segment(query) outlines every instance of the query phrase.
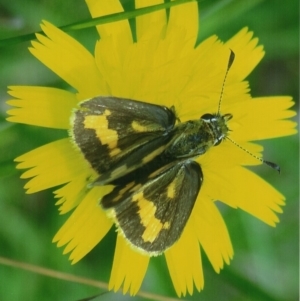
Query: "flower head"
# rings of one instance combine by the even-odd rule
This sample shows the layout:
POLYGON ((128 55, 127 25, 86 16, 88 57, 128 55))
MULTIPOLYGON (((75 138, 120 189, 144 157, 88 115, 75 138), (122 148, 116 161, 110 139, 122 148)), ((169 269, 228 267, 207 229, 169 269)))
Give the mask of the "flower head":
MULTIPOLYGON (((258 41, 246 27, 224 44, 215 35, 195 46, 198 28, 197 3, 191 3, 171 8, 169 18, 163 10, 136 19, 136 30, 137 42, 133 41, 131 30, 127 20, 96 26, 101 39, 96 42, 94 56, 77 41, 45 20, 41 26, 45 36, 37 33, 37 41, 32 42, 31 53, 72 87, 75 92, 45 87, 13 86, 8 93, 15 98, 7 102, 15 108, 8 111, 10 121, 71 131, 70 119, 79 102, 97 96, 111 96, 132 99, 168 107, 174 106, 181 122, 197 119, 204 114, 217 112, 221 89, 226 71, 230 49, 235 53, 236 58, 226 80, 220 113, 231 113, 233 117, 228 123, 231 139, 240 145, 239 148, 226 138, 221 144, 196 159, 201 166, 205 178, 191 214, 179 240, 164 253, 172 281, 178 295, 192 294, 194 285, 200 291, 204 284, 200 249, 203 249, 216 272, 232 259, 233 251, 227 228, 215 204, 218 200, 234 208, 240 208, 273 227, 278 221, 277 213, 282 213, 285 198, 270 185, 245 167, 262 163, 242 149, 246 149, 256 156, 261 156, 262 146, 251 141, 295 134, 295 124, 287 119, 296 114, 288 109, 293 105, 291 98, 285 96, 251 98, 248 83, 244 80, 264 56, 263 46, 258 46, 258 41)), ((54 193, 61 213, 74 212, 53 239, 60 246, 65 246, 64 253, 71 253, 70 258, 73 263, 77 262, 99 243, 113 225, 113 221, 99 205, 99 200, 113 190, 111 185, 90 187, 91 179, 96 179, 98 175, 75 147, 72 138, 68 137, 45 145, 17 158, 18 169, 26 169, 21 178, 30 178, 25 187, 28 193, 32 193, 61 185, 54 193)), ((118 235, 109 288, 116 290, 123 286, 123 291, 136 294, 146 272, 150 257, 138 252, 129 245, 122 235, 118 235)), ((93 17, 122 11, 122 7, 118 0, 107 0, 103 1, 87 0, 88 7, 93 17)), ((145 1, 136 0, 136 7, 143 7, 145 1)), ((147 0, 147 5, 158 2, 147 0)))

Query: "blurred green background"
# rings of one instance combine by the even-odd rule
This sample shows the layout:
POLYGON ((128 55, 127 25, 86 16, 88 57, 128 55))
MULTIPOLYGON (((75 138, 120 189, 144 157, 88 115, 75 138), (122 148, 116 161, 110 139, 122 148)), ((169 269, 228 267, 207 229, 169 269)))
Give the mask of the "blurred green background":
MULTIPOLYGON (((66 87, 62 81, 33 57, 27 50, 28 41, 11 46, 0 48, 0 228, 0 256, 80 276, 108 282, 112 262, 115 239, 115 235, 112 230, 101 244, 76 265, 71 266, 65 255, 51 242, 52 238, 68 216, 58 216, 51 190, 30 195, 26 195, 23 189, 24 181, 20 179, 20 171, 16 170, 13 161, 15 157, 47 142, 66 136, 65 132, 9 123, 5 121, 7 107, 5 101, 9 98, 6 92, 8 85, 33 85, 66 87)), ((279 225, 274 229, 240 211, 222 207, 223 215, 228 226, 235 252, 234 260, 218 275, 213 270, 204 254, 203 259, 205 282, 204 291, 184 298, 186 300, 250 300, 274 300, 291 301, 298 300, 299 270, 299 135, 264 142, 266 158, 279 164, 282 170, 281 176, 266 166, 255 167, 255 171, 272 184, 287 197, 286 206, 279 225)), ((200 4, 200 28, 199 41, 213 34, 217 34, 222 40, 228 39, 243 27, 248 26, 258 36, 266 51, 266 56, 249 78, 253 96, 284 95, 292 95, 296 103, 295 108, 298 112, 299 58, 299 0, 291 0, 285 3, 279 0, 224 0, 220 1, 204 0, 200 4)), ((34 0, 0 0, 0 39, 38 31, 41 20, 45 19, 59 26, 88 19, 90 14, 83 0, 52 0, 48 1, 34 0)), ((51 278, 17 268, 0 265, 0 300, 67 300, 74 301, 102 292, 98 288, 51 278)), ((141 290, 176 298, 163 256, 152 260, 141 290)), ((71 33, 92 51, 97 34, 93 28, 71 33)), ((140 296, 132 297, 109 293, 101 296, 95 300, 149 300, 140 296)), ((125 8, 132 8, 132 1, 123 1, 125 8)))

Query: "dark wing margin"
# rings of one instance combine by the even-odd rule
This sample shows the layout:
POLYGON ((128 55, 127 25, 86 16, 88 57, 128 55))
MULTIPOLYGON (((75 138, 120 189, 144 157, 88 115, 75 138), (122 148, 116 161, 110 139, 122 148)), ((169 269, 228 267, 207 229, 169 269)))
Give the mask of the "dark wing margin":
POLYGON ((101 204, 104 209, 108 210, 109 215, 113 217, 117 225, 119 230, 130 243, 139 249, 149 254, 155 256, 160 254, 170 247, 179 239, 190 216, 203 181, 203 176, 201 168, 195 161, 187 160, 170 164, 158 174, 151 178, 151 175, 145 183, 129 183, 125 186, 116 187, 112 193, 107 195, 101 200, 101 204))
POLYGON ((79 107, 74 113, 71 120, 72 126, 71 135, 74 141, 84 155, 87 160, 98 174, 104 174, 103 179, 99 181, 99 185, 108 183, 112 173, 117 178, 135 169, 143 164, 143 157, 159 149, 155 154, 163 151, 162 145, 164 145, 172 138, 167 134, 173 129, 176 119, 174 111, 165 107, 133 100, 113 97, 105 97, 99 96, 79 103, 79 107))

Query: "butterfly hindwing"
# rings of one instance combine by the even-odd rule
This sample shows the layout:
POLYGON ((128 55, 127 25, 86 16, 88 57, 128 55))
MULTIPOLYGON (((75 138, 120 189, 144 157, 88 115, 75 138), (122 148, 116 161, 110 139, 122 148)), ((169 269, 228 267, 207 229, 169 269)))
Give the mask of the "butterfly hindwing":
POLYGON ((173 128, 176 120, 176 117, 173 111, 165 107, 127 99, 112 97, 96 97, 80 103, 79 108, 74 113, 72 122, 73 126, 71 134, 76 144, 94 169, 100 176, 96 182, 103 185, 132 171, 146 163, 159 154, 164 150, 165 146, 171 138, 169 134, 173 128))
POLYGON ((151 174, 141 183, 132 182, 120 187, 116 187, 111 193, 107 195, 101 200, 101 204, 104 209, 108 210, 109 214, 114 218, 119 229, 130 243, 139 249, 144 251, 151 255, 157 255, 163 252, 177 241, 181 235, 193 208, 203 180, 202 171, 198 163, 190 160, 185 160, 180 162, 175 162, 170 164, 158 171, 151 174))

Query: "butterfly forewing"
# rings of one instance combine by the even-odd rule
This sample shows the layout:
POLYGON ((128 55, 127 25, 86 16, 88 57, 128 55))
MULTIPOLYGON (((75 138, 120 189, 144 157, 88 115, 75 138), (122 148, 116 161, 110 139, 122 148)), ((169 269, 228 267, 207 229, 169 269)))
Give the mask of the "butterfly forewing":
POLYGON ((110 97, 97 97, 81 102, 78 109, 74 112, 72 135, 75 142, 85 156, 87 160, 100 176, 95 183, 100 184, 106 184, 128 173, 151 160, 165 149, 165 146, 172 137, 168 134, 173 129, 176 119, 176 117, 173 111, 165 107, 122 98, 110 97))

